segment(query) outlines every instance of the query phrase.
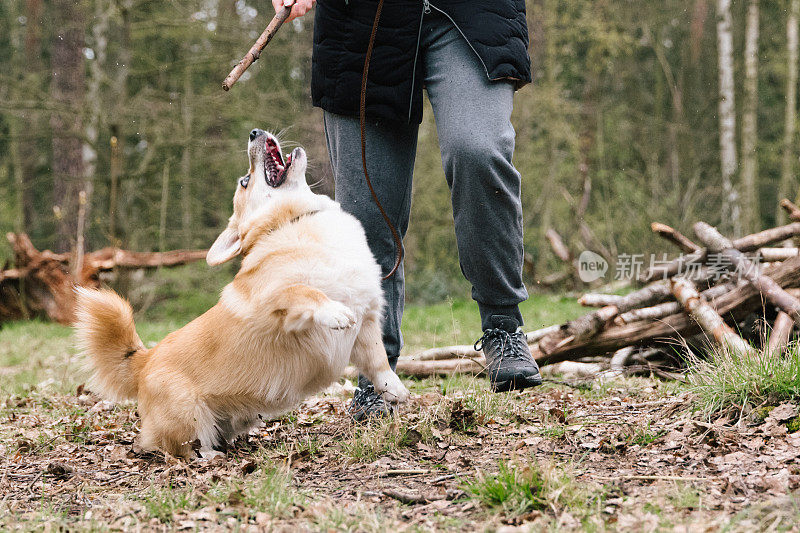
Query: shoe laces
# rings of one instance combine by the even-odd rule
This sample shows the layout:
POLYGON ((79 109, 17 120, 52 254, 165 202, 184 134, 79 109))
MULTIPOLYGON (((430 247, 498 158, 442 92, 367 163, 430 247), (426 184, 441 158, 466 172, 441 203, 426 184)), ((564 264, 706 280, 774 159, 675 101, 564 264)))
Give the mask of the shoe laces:
POLYGON ((381 396, 376 393, 372 384, 370 384, 363 387, 357 387, 354 392, 352 409, 358 409, 366 412, 371 411, 374 406, 382 406, 386 403, 381 396))
POLYGON ((513 341, 519 339, 523 334, 520 330, 512 333, 500 328, 486 330, 482 336, 474 343, 473 348, 477 351, 481 351, 486 343, 490 342, 496 339, 500 344, 500 350, 499 352, 501 357, 523 358, 524 354, 519 350, 515 349, 513 341), (511 350, 506 350, 510 345, 511 350))

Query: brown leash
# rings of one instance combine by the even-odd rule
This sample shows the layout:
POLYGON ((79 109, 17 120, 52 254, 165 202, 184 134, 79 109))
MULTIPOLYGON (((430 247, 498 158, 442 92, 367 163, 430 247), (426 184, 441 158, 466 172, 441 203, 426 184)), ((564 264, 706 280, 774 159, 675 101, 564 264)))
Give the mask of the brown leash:
MULTIPOLYGON (((396 273, 403 259, 403 251, 402 240, 399 234, 382 205, 374 189, 367 170, 365 133, 366 123, 366 93, 369 65, 375 42, 384 0, 378 0, 377 8, 365 58, 360 95, 360 108, 359 112, 360 124, 361 152, 364 176, 372 198, 379 210, 392 234, 396 248, 396 258, 393 268, 383 279, 389 279, 396 273)), ((290 14, 295 0, 286 1, 282 10, 277 12, 265 30, 242 60, 233 69, 223 83, 223 88, 227 91, 232 87, 250 65, 260 57, 261 53, 290 14)))
POLYGON ((360 128, 361 151, 363 170, 365 179, 373 200, 379 210, 392 234, 396 248, 396 256, 394 265, 390 272, 382 278, 385 280, 390 278, 395 274, 401 263, 403 258, 403 250, 402 241, 398 231, 392 223, 388 215, 382 205, 376 193, 372 184, 367 170, 365 132, 366 124, 366 91, 370 60, 374 46, 384 0, 378 0, 375 17, 365 58, 360 95, 360 108, 359 110, 360 128))

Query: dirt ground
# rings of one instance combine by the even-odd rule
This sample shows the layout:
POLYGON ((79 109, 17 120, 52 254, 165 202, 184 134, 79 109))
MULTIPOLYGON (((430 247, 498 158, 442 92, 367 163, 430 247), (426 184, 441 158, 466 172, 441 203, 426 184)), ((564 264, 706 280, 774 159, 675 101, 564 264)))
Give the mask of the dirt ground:
POLYGON ((198 530, 375 531, 483 530, 696 531, 798 530, 800 522, 800 432, 790 432, 798 407, 786 403, 740 419, 707 420, 691 409, 691 396, 677 384, 642 378, 620 378, 583 389, 552 383, 521 393, 495 395, 486 391, 486 381, 470 378, 426 379, 412 384, 414 398, 395 418, 357 427, 345 414, 350 385, 337 385, 279 421, 270 421, 228 450, 227 458, 187 463, 157 454, 135 455, 131 448, 138 421, 133 404, 115 406, 80 388, 71 395, 49 395, 45 389, 3 399, 0 420, 0 529, 198 530), (514 499, 521 479, 529 479, 532 472, 542 489, 534 499, 514 499), (499 490, 496 479, 513 479, 499 490))

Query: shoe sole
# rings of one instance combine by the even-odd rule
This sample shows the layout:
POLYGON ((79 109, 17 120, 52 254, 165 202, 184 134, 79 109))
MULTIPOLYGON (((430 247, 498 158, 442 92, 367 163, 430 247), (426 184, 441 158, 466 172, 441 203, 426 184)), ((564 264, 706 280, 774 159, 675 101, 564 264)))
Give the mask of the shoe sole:
POLYGON ((540 374, 518 378, 497 382, 492 382, 491 385, 492 391, 497 393, 517 390, 521 390, 532 387, 538 386, 542 384, 542 379, 540 374))
POLYGON ((364 410, 348 411, 349 416, 354 422, 359 423, 366 422, 372 419, 375 419, 383 417, 389 417, 393 415, 393 408, 390 407, 386 409, 364 410))

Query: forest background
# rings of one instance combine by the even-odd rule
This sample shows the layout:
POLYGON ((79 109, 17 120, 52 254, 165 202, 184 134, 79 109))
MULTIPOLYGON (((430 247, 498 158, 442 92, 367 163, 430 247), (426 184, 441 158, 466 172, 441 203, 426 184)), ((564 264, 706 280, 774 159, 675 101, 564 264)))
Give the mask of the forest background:
MULTIPOLYGON (((246 172, 245 142, 253 126, 282 132, 287 145, 303 145, 310 155, 310 179, 321 192, 332 192, 332 176, 325 148, 320 110, 312 108, 309 89, 313 17, 298 18, 280 32, 266 52, 229 94, 221 90, 221 81, 274 14, 269 0, 6 0, 0 4, 0 230, 28 232, 37 248, 67 251, 76 246, 81 192, 86 196, 85 249, 114 245, 141 251, 208 247, 226 222, 237 177, 246 172)), ((663 253, 668 245, 653 237, 648 224, 655 219, 688 233, 690 223, 702 218, 735 236, 780 222, 777 200, 797 197, 797 54, 800 1, 648 0, 528 0, 527 9, 535 81, 517 93, 513 121, 517 132, 515 164, 522 174, 528 283, 532 287, 564 269, 544 235, 552 227, 575 253, 592 249, 610 261, 609 278, 622 256, 663 253)), ((459 271, 448 192, 440 161, 432 112, 428 105, 420 132, 411 226, 406 240, 409 299, 426 302, 467 296, 468 288, 459 271)), ((0 242, 0 264, 10 259, 10 247, 0 242)))

